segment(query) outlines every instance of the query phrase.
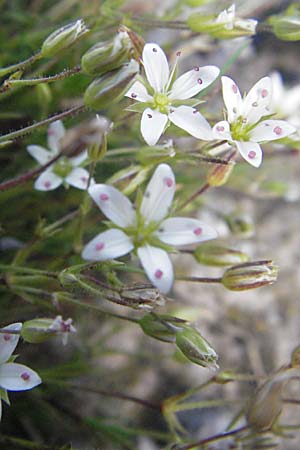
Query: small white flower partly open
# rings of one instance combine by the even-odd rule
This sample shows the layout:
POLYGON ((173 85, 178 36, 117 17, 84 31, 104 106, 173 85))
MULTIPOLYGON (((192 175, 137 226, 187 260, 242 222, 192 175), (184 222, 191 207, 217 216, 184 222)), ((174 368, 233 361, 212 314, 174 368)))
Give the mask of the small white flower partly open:
POLYGON ((14 323, 3 328, 0 334, 0 419, 1 421, 2 409, 2 400, 9 404, 9 400, 7 395, 7 391, 19 391, 32 389, 41 383, 41 380, 39 376, 36 372, 24 365, 10 362, 12 355, 18 343, 19 338, 19 334, 14 334, 10 332, 20 332, 23 323, 14 323), (4 333, 6 329, 8 333, 4 333))
POLYGON ((256 29, 257 21, 253 19, 243 19, 236 17, 235 4, 232 4, 229 8, 222 11, 218 16, 215 23, 223 24, 225 29, 231 30, 236 28, 247 31, 254 34, 256 29))
POLYGON ((271 114, 272 88, 272 83, 270 77, 264 77, 257 82, 243 99, 235 82, 230 77, 222 76, 223 97, 227 112, 227 121, 219 121, 213 128, 213 134, 216 139, 227 140, 230 144, 234 142, 242 157, 254 167, 259 167, 262 161, 262 151, 259 143, 281 139, 295 132, 295 127, 282 120, 261 120, 263 117, 271 114))
POLYGON ((177 126, 183 129, 193 136, 199 139, 208 140, 212 138, 210 125, 194 106, 200 102, 196 100, 192 103, 190 99, 207 87, 218 77, 220 70, 215 66, 195 67, 191 70, 185 73, 175 80, 175 75, 178 57, 172 70, 170 71, 166 56, 162 49, 156 44, 152 43, 148 43, 144 46, 142 60, 147 80, 136 81, 125 95, 142 104, 139 105, 135 104, 129 109, 142 112, 141 127, 141 132, 144 139, 148 145, 155 145, 164 131, 170 121, 177 126))
MULTIPOLYGON (((86 189, 88 183, 89 175, 88 171, 80 166, 88 157, 86 150, 77 156, 69 158, 65 157, 62 157, 56 162, 47 168, 36 180, 34 186, 36 190, 47 191, 54 190, 62 184, 68 186, 70 185, 79 189, 86 189)), ((27 150, 34 159, 41 165, 45 165, 59 153, 61 146, 61 140, 65 134, 65 130, 61 121, 55 121, 48 127, 48 144, 49 150, 37 145, 28 145, 27 150)))
POLYGON ((54 319, 52 324, 49 326, 49 330, 56 332, 62 335, 62 341, 64 345, 66 345, 68 340, 69 333, 74 333, 78 330, 72 325, 73 321, 71 318, 64 320, 60 314, 59 316, 58 316, 54 319))
POLYGON ((96 184, 89 188, 89 193, 104 215, 116 225, 112 228, 99 234, 86 245, 82 253, 83 259, 98 261, 116 258, 124 255, 132 251, 136 252, 145 271, 152 284, 160 289, 165 294, 171 289, 174 278, 172 264, 167 252, 173 246, 179 246, 196 243, 215 238, 217 234, 213 228, 196 219, 179 217, 167 218, 173 199, 175 191, 175 179, 174 174, 170 166, 166 164, 160 164, 156 169, 146 189, 141 205, 136 211, 130 200, 114 187, 103 184, 96 184))

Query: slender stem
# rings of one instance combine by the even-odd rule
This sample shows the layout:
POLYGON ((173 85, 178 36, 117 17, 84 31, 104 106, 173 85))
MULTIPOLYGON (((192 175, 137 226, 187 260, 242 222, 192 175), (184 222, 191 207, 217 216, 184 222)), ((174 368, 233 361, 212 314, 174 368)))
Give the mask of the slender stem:
POLYGON ((50 225, 44 228, 44 232, 46 235, 52 231, 59 227, 65 223, 73 219, 79 214, 79 210, 78 209, 74 211, 67 214, 50 225))
POLYGON ((186 30, 190 30, 188 26, 186 25, 184 21, 166 21, 158 20, 143 18, 135 16, 131 19, 135 22, 141 23, 145 26, 149 27, 175 29, 186 30))
POLYGON ((203 446, 220 440, 226 439, 248 429, 248 426, 244 426, 237 429, 227 432, 222 433, 211 437, 206 438, 202 440, 195 442, 191 444, 185 445, 178 447, 177 445, 176 450, 188 450, 193 449, 197 447, 203 446))
POLYGON ((198 283, 221 283, 222 281, 222 277, 214 278, 205 277, 201 277, 191 276, 192 277, 184 276, 176 276, 176 280, 179 281, 200 282, 198 283))
POLYGON ((4 82, 2 88, 0 88, 0 94, 15 86, 15 87, 24 86, 32 86, 43 83, 49 83, 64 79, 79 72, 80 72, 81 68, 80 66, 76 66, 76 67, 69 69, 65 70, 62 72, 58 74, 51 76, 38 78, 28 79, 9 79, 4 82))
POLYGON ((14 265, 10 265, 0 264, 0 270, 8 272, 16 273, 20 273, 34 275, 42 275, 54 278, 57 278, 57 274, 54 272, 37 269, 26 267, 22 267, 14 265))
POLYGON ((202 194, 208 189, 210 188, 210 184, 208 183, 206 183, 203 185, 186 200, 175 210, 178 211, 184 208, 190 203, 196 199, 196 198, 202 194))
POLYGON ((31 65, 36 61, 42 58, 42 56, 40 52, 38 52, 27 59, 21 62, 0 69, 0 77, 2 77, 18 70, 23 70, 27 67, 31 65))
POLYGON ((57 120, 77 114, 82 112, 86 109, 86 105, 79 105, 50 117, 39 122, 33 124, 29 126, 7 134, 0 136, 0 143, 2 142, 20 137, 30 133, 41 126, 45 126, 57 120))

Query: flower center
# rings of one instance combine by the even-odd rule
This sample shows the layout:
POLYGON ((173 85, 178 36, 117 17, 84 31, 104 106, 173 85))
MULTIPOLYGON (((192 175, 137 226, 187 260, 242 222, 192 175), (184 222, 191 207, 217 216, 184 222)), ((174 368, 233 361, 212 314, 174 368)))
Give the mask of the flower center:
POLYGON ((53 171, 55 174, 62 178, 66 178, 69 175, 73 168, 71 163, 69 159, 66 157, 62 157, 54 166, 53 171))
POLYGON ((242 118, 240 116, 237 121, 231 124, 231 133, 233 140, 238 141, 249 141, 250 135, 251 130, 253 129, 253 125, 248 125, 244 123, 242 118))
POLYGON ((156 93, 154 96, 154 107, 160 111, 162 113, 167 113, 168 105, 169 107, 170 102, 167 96, 167 95, 160 93, 156 93))

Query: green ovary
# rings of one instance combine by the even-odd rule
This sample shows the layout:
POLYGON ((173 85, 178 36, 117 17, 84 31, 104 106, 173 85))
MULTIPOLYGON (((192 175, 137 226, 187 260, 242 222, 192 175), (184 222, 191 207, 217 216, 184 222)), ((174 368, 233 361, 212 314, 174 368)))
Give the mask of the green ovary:
POLYGON ((231 124, 231 135, 234 141, 249 141, 250 137, 250 133, 253 128, 253 125, 246 125, 243 121, 240 117, 237 121, 231 124))
POLYGON ((168 111, 168 107, 170 103, 170 101, 167 96, 167 95, 160 93, 156 93, 154 96, 154 108, 159 109, 160 112, 163 113, 167 113, 168 111))
POLYGON ((55 174, 62 178, 66 178, 71 172, 73 168, 73 167, 68 158, 64 157, 62 157, 54 166, 53 171, 55 174))

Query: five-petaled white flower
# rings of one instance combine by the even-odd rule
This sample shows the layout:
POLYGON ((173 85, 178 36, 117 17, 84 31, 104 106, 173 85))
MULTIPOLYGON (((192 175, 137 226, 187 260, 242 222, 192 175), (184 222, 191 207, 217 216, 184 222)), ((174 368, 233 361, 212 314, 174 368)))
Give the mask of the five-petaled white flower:
MULTIPOLYGON (((54 190, 62 184, 68 186, 70 185, 79 189, 86 189, 88 184, 89 174, 87 170, 79 166, 88 158, 87 151, 84 151, 77 156, 69 158, 64 156, 47 168, 36 180, 34 186, 36 190, 47 191, 54 190)), ((48 150, 38 145, 28 145, 27 150, 34 159, 41 165, 45 165, 59 153, 61 145, 60 141, 65 136, 65 129, 61 121, 55 121, 48 127, 48 146, 50 150, 48 150)))
POLYGON ((175 191, 175 178, 172 169, 166 164, 160 164, 156 169, 147 187, 140 206, 136 211, 130 200, 114 187, 103 184, 96 184, 89 188, 89 193, 104 215, 110 219, 115 225, 112 229, 102 232, 89 242, 83 250, 82 257, 87 260, 105 260, 119 257, 132 251, 136 252, 145 271, 152 284, 160 289, 163 293, 167 293, 171 288, 174 278, 172 264, 167 252, 171 246, 180 246, 204 241, 216 237, 216 231, 211 227, 196 219, 179 217, 167 218, 175 191))
POLYGON ((224 101, 227 111, 227 121, 219 121, 213 128, 214 137, 220 139, 235 143, 242 157, 248 162, 255 167, 259 167, 262 161, 262 151, 259 143, 281 139, 291 134, 295 131, 294 127, 285 121, 268 119, 261 121, 262 117, 271 114, 272 90, 272 83, 270 77, 264 77, 257 82, 243 100, 236 83, 230 78, 225 76, 221 78, 222 82, 223 94, 224 101))
POLYGON ((14 332, 19 333, 22 327, 22 323, 14 323, 3 328, 0 334, 0 419, 1 421, 2 409, 2 400, 9 404, 9 401, 7 391, 19 391, 32 389, 41 383, 41 380, 39 376, 36 372, 24 365, 10 362, 12 354, 16 347, 19 339, 19 334, 14 334, 10 332, 14 332))
MULTIPOLYGON (((207 140, 211 140, 211 127, 204 117, 193 107, 200 102, 195 99, 194 103, 189 99, 197 94, 211 84, 218 77, 220 70, 215 66, 196 67, 180 76, 177 80, 174 80, 177 66, 177 59, 173 69, 170 71, 166 56, 162 49, 156 44, 152 43, 148 43, 144 46, 142 59, 147 81, 141 78, 141 81, 135 81, 130 89, 125 95, 141 103, 137 108, 138 111, 143 111, 141 122, 141 132, 144 139, 148 145, 155 145, 164 131, 170 121, 177 126, 183 129, 193 136, 199 139, 207 140)), ((128 109, 135 110, 134 106, 128 109)))

